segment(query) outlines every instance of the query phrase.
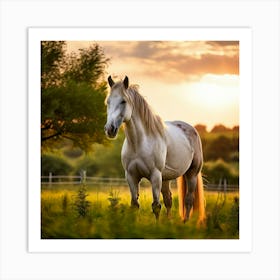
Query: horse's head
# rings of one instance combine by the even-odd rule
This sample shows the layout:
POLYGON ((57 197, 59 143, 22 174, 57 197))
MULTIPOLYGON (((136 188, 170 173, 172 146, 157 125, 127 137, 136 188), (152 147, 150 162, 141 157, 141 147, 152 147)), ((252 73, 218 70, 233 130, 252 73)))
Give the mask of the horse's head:
POLYGON ((127 122, 131 119, 132 111, 132 106, 130 101, 129 103, 129 96, 127 92, 129 85, 129 81, 127 75, 123 81, 115 83, 110 75, 108 78, 108 82, 110 86, 110 93, 106 99, 107 111, 107 122, 104 128, 106 135, 110 138, 114 138, 117 134, 119 128, 123 122, 127 122))

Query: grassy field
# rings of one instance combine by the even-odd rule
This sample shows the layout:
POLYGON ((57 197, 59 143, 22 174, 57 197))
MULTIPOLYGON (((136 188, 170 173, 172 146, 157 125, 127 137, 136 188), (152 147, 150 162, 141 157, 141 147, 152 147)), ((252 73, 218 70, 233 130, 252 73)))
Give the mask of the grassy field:
POLYGON ((66 186, 53 186, 51 187, 42 187, 41 198, 41 237, 44 239, 71 239, 76 238, 81 239, 85 238, 90 239, 118 239, 122 238, 129 239, 211 239, 239 239, 239 197, 238 193, 229 193, 225 195, 223 193, 205 192, 207 217, 206 226, 203 228, 197 228, 195 214, 190 221, 184 224, 180 219, 178 213, 178 201, 176 189, 172 190, 173 196, 172 219, 166 218, 166 211, 163 205, 160 218, 157 223, 151 209, 152 197, 150 188, 141 188, 139 201, 140 203, 140 210, 134 210, 130 208, 130 195, 127 187, 118 187, 112 188, 108 187, 66 186))

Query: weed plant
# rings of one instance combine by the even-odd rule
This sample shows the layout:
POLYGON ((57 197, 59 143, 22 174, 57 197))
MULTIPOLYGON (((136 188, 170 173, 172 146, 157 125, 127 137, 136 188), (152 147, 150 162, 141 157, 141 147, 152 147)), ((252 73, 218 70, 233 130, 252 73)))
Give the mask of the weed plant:
POLYGON ((84 217, 88 214, 90 206, 90 202, 87 199, 88 196, 87 189, 86 185, 81 185, 81 186, 78 190, 76 195, 74 197, 74 208, 78 217, 84 217))

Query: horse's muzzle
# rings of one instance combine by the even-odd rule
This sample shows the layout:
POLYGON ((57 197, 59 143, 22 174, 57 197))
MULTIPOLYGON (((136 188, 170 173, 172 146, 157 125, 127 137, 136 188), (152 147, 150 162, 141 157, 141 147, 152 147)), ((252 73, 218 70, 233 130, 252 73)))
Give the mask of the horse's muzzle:
POLYGON ((112 124, 108 125, 106 124, 104 128, 106 134, 109 138, 113 138, 117 135, 118 129, 118 127, 117 127, 112 124))

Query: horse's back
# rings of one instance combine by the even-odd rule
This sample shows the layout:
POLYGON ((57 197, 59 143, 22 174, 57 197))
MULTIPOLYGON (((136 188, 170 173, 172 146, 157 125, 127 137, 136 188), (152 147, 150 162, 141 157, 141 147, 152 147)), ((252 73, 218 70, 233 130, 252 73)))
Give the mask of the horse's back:
POLYGON ((191 125, 185 122, 181 121, 173 121, 171 122, 167 122, 174 126, 178 127, 184 134, 188 139, 190 143, 193 148, 199 150, 195 152, 202 152, 201 143, 200 137, 196 129, 191 125))
POLYGON ((191 164, 193 155, 193 150, 190 142, 183 131, 177 126, 171 122, 166 122, 166 135, 167 153, 166 157, 165 168, 162 173, 164 180, 174 179, 184 174, 191 164))
POLYGON ((202 164, 202 154, 200 138, 196 130, 190 125, 184 122, 180 121, 174 121, 172 122, 166 122, 166 129, 167 149, 166 164, 165 170, 163 170, 163 179, 173 179, 186 173, 195 162, 195 167, 200 168, 202 164))
POLYGON ((189 124, 182 121, 173 121, 171 123, 181 129, 188 139, 189 142, 193 150, 192 170, 190 171, 195 171, 193 172, 198 173, 199 172, 202 166, 203 162, 203 156, 201 140, 199 134, 195 128, 189 124))

